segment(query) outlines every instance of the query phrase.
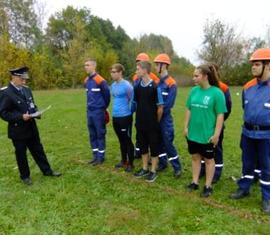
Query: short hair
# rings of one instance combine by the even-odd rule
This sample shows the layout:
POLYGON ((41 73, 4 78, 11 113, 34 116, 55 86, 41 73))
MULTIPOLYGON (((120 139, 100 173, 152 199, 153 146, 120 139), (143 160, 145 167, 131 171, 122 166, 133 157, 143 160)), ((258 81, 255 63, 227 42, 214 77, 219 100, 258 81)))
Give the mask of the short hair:
POLYGON ((119 63, 115 63, 117 64, 113 64, 110 69, 112 69, 110 70, 114 69, 118 72, 120 72, 124 73, 125 69, 123 65, 119 63))
POLYGON ((151 63, 147 61, 141 61, 137 63, 138 66, 147 71, 148 74, 150 74, 151 70, 151 63))
POLYGON ((85 62, 91 62, 96 66, 97 63, 95 59, 91 58, 87 58, 86 60, 85 58, 85 62))

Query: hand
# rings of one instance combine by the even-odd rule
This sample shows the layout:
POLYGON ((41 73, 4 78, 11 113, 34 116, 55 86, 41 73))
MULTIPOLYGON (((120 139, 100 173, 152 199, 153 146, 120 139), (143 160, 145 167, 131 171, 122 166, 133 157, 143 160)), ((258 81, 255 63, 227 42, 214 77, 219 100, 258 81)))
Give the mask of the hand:
POLYGON ((210 136, 209 143, 212 143, 214 147, 218 144, 219 138, 219 136, 215 135, 214 134, 211 138, 210 136))
POLYGON ((188 133, 188 128, 184 128, 184 136, 187 137, 188 133))
POLYGON ((23 114, 23 120, 26 121, 30 120, 32 118, 31 115, 30 116, 28 112, 25 114, 23 114))

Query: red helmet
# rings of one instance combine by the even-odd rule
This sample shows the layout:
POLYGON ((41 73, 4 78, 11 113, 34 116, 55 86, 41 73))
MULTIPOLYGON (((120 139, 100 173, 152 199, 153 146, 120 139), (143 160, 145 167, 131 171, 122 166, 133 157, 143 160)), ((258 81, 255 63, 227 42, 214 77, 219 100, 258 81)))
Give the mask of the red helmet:
POLYGON ((270 49, 266 48, 261 48, 257 50, 256 50, 251 56, 249 60, 249 61, 253 62, 251 61, 262 61, 269 60, 270 62, 270 49))
POLYGON ((149 54, 143 53, 139 53, 136 58, 136 61, 150 61, 150 59, 148 55, 149 54))
POLYGON ((157 56, 156 57, 154 60, 155 63, 164 63, 170 65, 171 63, 171 62, 170 58, 167 54, 164 53, 160 54, 157 56))

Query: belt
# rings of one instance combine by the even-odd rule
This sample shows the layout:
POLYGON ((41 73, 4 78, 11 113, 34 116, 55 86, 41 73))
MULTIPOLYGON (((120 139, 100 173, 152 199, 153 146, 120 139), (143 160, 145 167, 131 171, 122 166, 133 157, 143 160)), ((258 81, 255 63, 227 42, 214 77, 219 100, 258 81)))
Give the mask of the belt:
POLYGON ((270 130, 270 126, 255 125, 250 124, 245 122, 244 125, 245 128, 249 130, 253 130, 258 131, 263 130, 261 131, 266 130, 270 130))

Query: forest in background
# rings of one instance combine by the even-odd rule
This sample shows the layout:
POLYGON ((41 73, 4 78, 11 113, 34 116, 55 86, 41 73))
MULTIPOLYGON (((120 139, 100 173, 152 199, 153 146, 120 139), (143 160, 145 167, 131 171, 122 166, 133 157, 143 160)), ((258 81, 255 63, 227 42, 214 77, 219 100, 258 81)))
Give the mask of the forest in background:
MULTIPOLYGON (((83 7, 79 9, 69 6, 55 13, 45 20, 45 6, 42 1, 32 0, 0 0, 0 86, 6 85, 10 76, 7 70, 26 64, 30 69, 31 80, 29 85, 35 89, 72 88, 80 87, 86 75, 83 68, 84 59, 91 57, 97 60, 98 72, 110 82, 109 69, 111 65, 117 62, 122 63, 126 69, 126 77, 130 78, 134 74, 136 55, 141 52, 147 52, 153 60, 158 53, 167 53, 171 58, 173 62, 170 68, 170 72, 180 85, 190 85, 194 66, 188 59, 176 53, 171 40, 165 35, 157 35, 154 31, 136 38, 131 38, 119 24, 116 28, 109 19, 103 19, 92 14, 90 8, 83 7)), ((230 85, 242 85, 251 78, 250 69, 248 58, 255 49, 269 46, 270 38, 268 29, 265 38, 243 38, 234 26, 229 25, 218 19, 206 20, 204 27, 201 47, 195 52, 197 57, 202 63, 211 61, 215 62, 220 66, 221 78, 230 85)), ((177 27, 177 21, 174 26, 177 27)))

